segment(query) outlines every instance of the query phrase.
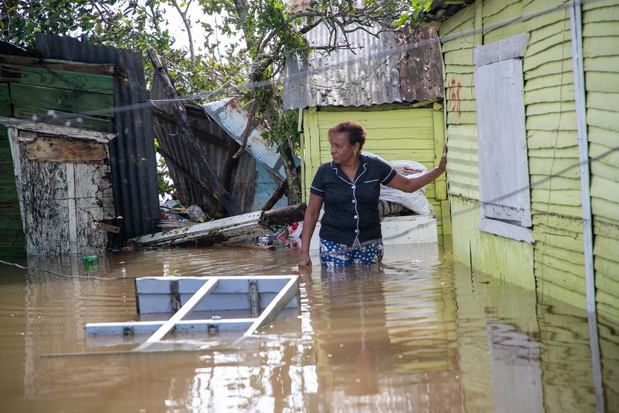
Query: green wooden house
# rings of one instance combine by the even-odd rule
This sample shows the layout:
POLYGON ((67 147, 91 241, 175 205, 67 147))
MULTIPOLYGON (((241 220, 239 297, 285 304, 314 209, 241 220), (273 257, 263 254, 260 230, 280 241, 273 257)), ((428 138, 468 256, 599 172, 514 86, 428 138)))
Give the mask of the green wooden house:
POLYGON ((575 82, 573 53, 572 28, 575 23, 570 17, 570 4, 562 1, 510 1, 484 0, 468 6, 440 24, 446 79, 447 138, 449 143, 448 182, 454 232, 453 237, 455 258, 480 270, 584 307, 586 303, 585 274, 585 234, 587 225, 592 228, 597 311, 603 316, 619 321, 619 159, 616 151, 619 138, 619 30, 619 4, 613 0, 584 3, 576 31, 582 32, 583 89, 575 82), (588 151, 589 165, 590 183, 582 189, 581 150, 588 151), (590 202, 593 221, 589 224, 583 218, 583 207, 590 202), (579 133, 584 133, 587 144, 579 150, 579 133), (578 116, 582 116, 583 126, 580 132, 578 116))
MULTIPOLYGON (((62 61, 45 60, 28 56, 22 56, 15 54, 0 54, 0 69, 2 76, 0 83, 0 116, 29 119, 34 116, 43 117, 57 125, 66 125, 67 120, 63 120, 62 116, 70 113, 111 107, 114 103, 113 97, 114 65, 92 65, 62 61), (56 122, 52 116, 59 116, 56 122)), ((16 186, 13 162, 6 127, 0 125, 0 232, 4 235, 0 241, 0 256, 15 256, 26 255, 25 240, 16 186)), ((87 128, 107 132, 112 131, 111 115, 96 117, 83 116, 78 125, 73 118, 74 126, 83 126, 87 128)))
MULTIPOLYGON (((577 356, 565 353, 557 342, 590 335, 592 324, 599 335, 599 346, 592 340, 590 348, 582 348, 581 360, 596 359, 605 383, 594 386, 596 395, 603 393, 610 412, 619 405, 619 390, 616 370, 610 360, 616 360, 619 349, 616 331, 619 315, 619 121, 619 2, 606 0, 578 2, 555 0, 477 0, 438 25, 445 70, 446 137, 449 149, 447 177, 453 232, 453 252, 456 260, 469 266, 473 272, 483 272, 536 291, 538 305, 554 306, 556 317, 572 318, 569 329, 556 329, 553 337, 539 336, 536 341, 541 341, 545 406, 562 406, 558 411, 578 411, 576 400, 593 391, 592 377, 583 377, 583 392, 561 392, 559 363, 577 356), (594 317, 583 318, 584 308, 594 317)), ((518 330, 534 333, 541 325, 531 329, 524 318, 518 330)), ((466 377, 476 374, 471 369, 464 379, 464 387, 476 385, 466 377)), ((461 358, 473 357, 473 353, 461 347, 461 358)))
MULTIPOLYGON (((0 117, 14 118, 57 126, 115 133, 117 137, 109 145, 114 208, 114 219, 102 223, 111 224, 121 230, 110 243, 117 246, 125 239, 154 231, 159 218, 154 137, 150 108, 143 107, 142 103, 148 99, 141 56, 128 50, 86 44, 76 39, 36 33, 35 49, 24 50, 0 41, 0 117)), ((0 241, 0 256, 18 256, 26 253, 24 233, 29 229, 23 227, 15 182, 15 172, 8 141, 7 128, 0 126, 0 231, 4 235, 0 241)))

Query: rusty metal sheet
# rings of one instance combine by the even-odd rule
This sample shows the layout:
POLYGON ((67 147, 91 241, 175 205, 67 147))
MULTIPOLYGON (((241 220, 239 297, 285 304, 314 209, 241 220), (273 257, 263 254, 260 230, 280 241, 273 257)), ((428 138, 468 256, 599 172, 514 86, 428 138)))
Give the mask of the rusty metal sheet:
MULTIPOLYGON (((374 35, 364 30, 357 30, 347 35, 351 49, 338 49, 329 53, 322 51, 314 51, 309 58, 310 65, 306 65, 293 58, 287 62, 283 99, 284 109, 292 109, 319 106, 367 106, 381 104, 441 99, 443 95, 442 82, 442 63, 436 29, 425 29, 412 32, 410 30, 397 32, 387 31, 374 35)), ((326 25, 319 25, 305 35, 312 46, 323 47, 329 44, 330 32, 326 25)), ((340 34, 339 44, 344 42, 343 36, 340 34)), ((378 33, 378 28, 373 28, 374 33, 378 33)))
POLYGON ((400 92, 403 99, 410 102, 433 100, 443 97, 442 59, 439 46, 437 28, 428 28, 412 31, 410 29, 399 31, 396 35, 397 46, 405 48, 400 54, 399 72, 400 78, 400 92))

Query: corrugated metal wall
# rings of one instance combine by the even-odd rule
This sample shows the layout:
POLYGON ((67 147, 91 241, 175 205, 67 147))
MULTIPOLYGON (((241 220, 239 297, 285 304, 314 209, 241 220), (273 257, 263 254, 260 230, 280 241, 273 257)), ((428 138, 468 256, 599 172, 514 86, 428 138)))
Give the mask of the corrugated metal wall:
MULTIPOLYGON (((398 102, 431 101, 442 98, 442 86, 440 54, 437 43, 429 40, 436 37, 436 29, 430 28, 414 31, 382 32, 376 27, 371 29, 375 35, 359 29, 347 34, 350 49, 346 47, 344 35, 338 30, 338 43, 342 48, 327 52, 319 50, 312 52, 309 65, 292 58, 286 65, 287 77, 283 92, 283 105, 285 109, 332 106, 359 107, 398 102), (409 51, 397 49, 418 42, 420 47, 409 51)), ((328 25, 320 24, 305 35, 308 41, 313 46, 324 47, 333 45, 332 34, 328 25)))
MULTIPOLYGON (((155 225, 159 218, 158 196, 152 115, 149 108, 140 107, 129 110, 123 109, 114 113, 114 124, 117 137, 110 146, 110 153, 112 164, 112 173, 116 214, 123 217, 121 225, 125 237, 137 236, 155 231, 155 225)), ((115 77, 114 105, 118 108, 146 102, 149 98, 145 85, 142 57, 130 51, 107 47, 86 45, 73 38, 39 34, 36 39, 36 49, 44 58, 69 60, 92 63, 114 63, 121 74, 115 77)))

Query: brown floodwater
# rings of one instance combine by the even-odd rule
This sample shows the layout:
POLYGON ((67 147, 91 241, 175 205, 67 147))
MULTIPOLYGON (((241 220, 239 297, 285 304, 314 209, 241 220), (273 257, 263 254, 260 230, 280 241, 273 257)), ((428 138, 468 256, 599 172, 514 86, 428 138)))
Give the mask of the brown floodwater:
POLYGON ((235 247, 203 249, 172 249, 114 254, 102 260, 96 268, 85 270, 78 259, 28 261, 29 271, 0 265, 0 392, 2 412, 372 412, 596 412, 596 391, 592 372, 601 368, 606 411, 619 411, 619 336, 613 323, 599 321, 601 361, 593 363, 585 311, 563 303, 454 264, 450 252, 435 245, 388 247, 382 267, 350 268, 340 272, 325 272, 315 263, 312 275, 301 279, 301 308, 288 310, 253 337, 238 341, 239 333, 172 335, 175 351, 129 353, 141 339, 117 337, 85 337, 85 323, 137 320, 133 278, 145 276, 297 274, 295 251, 284 249, 269 251, 235 247), (80 278, 68 278, 41 272, 35 268, 76 275, 80 278))

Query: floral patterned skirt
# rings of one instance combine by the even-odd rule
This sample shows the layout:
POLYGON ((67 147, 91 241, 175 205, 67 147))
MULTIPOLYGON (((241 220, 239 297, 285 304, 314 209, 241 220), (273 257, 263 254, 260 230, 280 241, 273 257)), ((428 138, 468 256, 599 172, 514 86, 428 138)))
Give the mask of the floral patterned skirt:
POLYGON ((320 241, 320 258, 322 266, 333 267, 355 264, 372 264, 380 262, 383 257, 383 243, 382 239, 367 241, 362 243, 358 246, 349 246, 331 241, 322 239, 320 241))

